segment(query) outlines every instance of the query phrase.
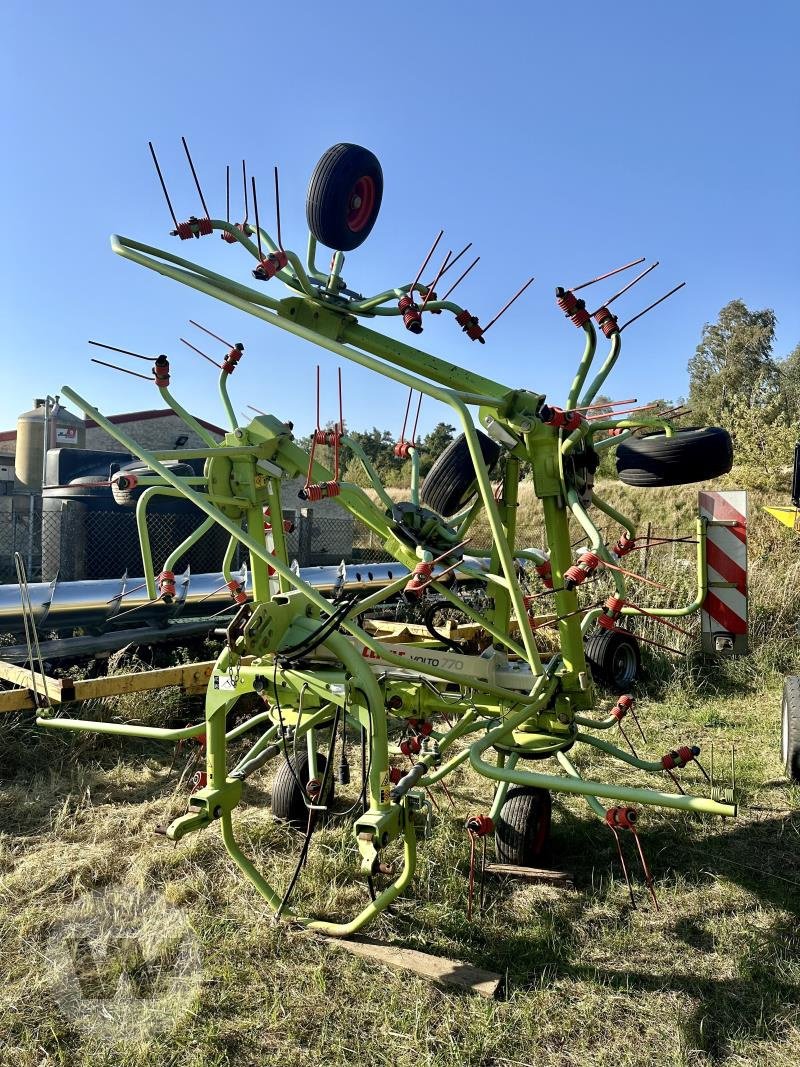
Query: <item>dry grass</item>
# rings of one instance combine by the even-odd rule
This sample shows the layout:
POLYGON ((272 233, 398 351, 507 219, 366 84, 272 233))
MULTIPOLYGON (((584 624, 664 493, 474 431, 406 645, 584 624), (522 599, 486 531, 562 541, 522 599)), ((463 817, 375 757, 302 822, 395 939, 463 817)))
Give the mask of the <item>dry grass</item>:
MULTIPOLYGON (((433 953, 454 955, 505 975, 503 997, 495 1003, 440 990, 415 978, 337 953, 272 921, 269 911, 233 868, 213 828, 174 847, 151 831, 185 808, 186 793, 162 748, 110 739, 72 742, 23 727, 4 731, 0 753, 3 821, 0 839, 0 924, 4 981, 0 987, 1 1063, 23 1067, 46 1064, 136 1067, 140 1065, 355 1064, 407 1067, 626 1065, 788 1065, 796 1063, 800 1026, 800 868, 797 863, 800 811, 798 791, 781 777, 778 754, 780 671, 798 659, 794 620, 798 612, 792 540, 751 509, 752 614, 758 645, 751 658, 729 664, 654 658, 639 697, 652 754, 694 739, 723 751, 735 740, 743 809, 735 823, 647 812, 642 838, 657 880, 660 912, 651 909, 638 879, 638 909, 631 908, 616 865, 613 838, 576 797, 557 801, 552 862, 575 873, 575 892, 500 881, 489 884, 485 916, 471 925, 465 918, 468 845, 462 828, 465 814, 488 804, 486 784, 463 770, 453 779, 454 811, 437 789, 441 813, 421 851, 421 866, 411 889, 373 931, 433 953), (176 1009, 174 1023, 163 1035, 142 1039, 120 1031, 116 1045, 88 1038, 60 1001, 48 956, 48 938, 64 909, 87 894, 148 889, 188 916, 199 945, 202 982, 176 1009)), ((309 911, 352 911, 366 899, 363 885, 351 877, 350 827, 334 822, 316 835, 296 903, 309 911)), ((292 870, 299 839, 268 814, 270 779, 266 772, 249 784, 237 824, 246 850, 282 887, 292 870)), ((686 530, 694 513, 695 491, 647 493, 647 513, 657 525, 686 530)), ((635 509, 645 495, 606 487, 605 496, 618 506, 629 495, 635 509)), ((135 713, 164 718, 156 703, 135 713)), ((660 565, 673 575, 682 569, 669 560, 660 565)), ((182 722, 197 710, 181 709, 182 722)))

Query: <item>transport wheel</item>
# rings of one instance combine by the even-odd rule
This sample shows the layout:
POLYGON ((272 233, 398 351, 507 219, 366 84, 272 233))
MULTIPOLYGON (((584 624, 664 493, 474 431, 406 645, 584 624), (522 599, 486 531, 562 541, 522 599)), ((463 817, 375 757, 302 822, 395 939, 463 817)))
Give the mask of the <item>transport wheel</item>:
MULTIPOLYGON (((117 505, 130 507, 136 504, 145 487, 137 486, 138 479, 145 477, 152 477, 155 473, 150 467, 137 461, 125 464, 120 469, 112 478, 111 487, 113 499, 117 505)), ((163 465, 173 474, 180 477, 191 476, 195 473, 193 468, 187 463, 166 460, 163 465)))
MULTIPOLYGON (((307 797, 304 791, 309 779, 308 751, 302 749, 287 759, 283 758, 274 779, 272 789, 272 812, 275 817, 302 831, 306 830, 308 823, 307 797)), ((328 778, 324 797, 320 799, 318 803, 330 805, 333 799, 335 783, 332 773, 328 778)), ((325 755, 317 754, 317 777, 322 780, 326 766, 325 755)))
POLYGON ((616 462, 619 479, 626 484, 639 487, 655 487, 681 485, 712 479, 730 471, 733 463, 733 446, 729 432, 719 427, 678 429, 671 438, 661 431, 641 437, 633 437, 621 443, 616 450, 616 462))
POLYGON ((316 165, 309 184, 306 201, 306 213, 309 230, 320 243, 335 250, 350 251, 362 244, 372 230, 380 209, 383 189, 383 177, 380 163, 373 153, 357 144, 341 143, 329 148, 316 165))
POLYGON ((536 866, 541 859, 549 842, 552 804, 550 791, 538 788, 517 786, 509 789, 495 828, 495 843, 497 862, 519 866, 536 866))
MULTIPOLYGON (((451 442, 434 462, 421 487, 420 500, 424 505, 445 516, 451 515, 467 504, 477 491, 475 470, 469 450, 465 435, 461 434, 451 442)), ((494 466, 500 456, 500 446, 478 430, 477 436, 484 461, 489 469, 494 466)))
POLYGON ((796 782, 800 782, 800 676, 787 676, 784 681, 781 717, 781 754, 787 776, 796 782))
POLYGON ((635 635, 599 629, 585 639, 585 655, 593 677, 596 681, 604 684, 617 691, 627 690, 637 679, 640 673, 641 665, 640 647, 635 635))

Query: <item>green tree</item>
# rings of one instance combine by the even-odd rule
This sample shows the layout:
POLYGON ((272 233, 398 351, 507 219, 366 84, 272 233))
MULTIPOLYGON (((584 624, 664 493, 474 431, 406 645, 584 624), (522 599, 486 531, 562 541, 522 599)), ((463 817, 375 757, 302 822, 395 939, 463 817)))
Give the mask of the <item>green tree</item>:
POLYGON ((800 436, 800 344, 798 344, 788 357, 778 363, 781 406, 787 420, 791 425, 795 434, 800 436))
POLYGON ((743 301, 736 299, 721 308, 717 323, 704 325, 700 343, 688 365, 690 380, 689 402, 695 421, 701 423, 726 425, 742 406, 755 408, 770 402, 780 388, 780 373, 772 352, 777 317, 772 309, 750 311, 743 301))

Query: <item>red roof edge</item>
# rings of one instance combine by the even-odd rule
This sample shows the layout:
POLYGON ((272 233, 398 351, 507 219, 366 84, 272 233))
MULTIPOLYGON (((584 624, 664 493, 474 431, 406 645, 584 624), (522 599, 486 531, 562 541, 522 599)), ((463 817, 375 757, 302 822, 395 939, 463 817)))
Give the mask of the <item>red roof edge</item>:
MULTIPOLYGON (((176 414, 172 410, 168 409, 156 409, 108 416, 108 421, 116 425, 131 422, 145 421, 169 416, 176 414)), ((224 436, 226 431, 215 425, 200 418, 195 419, 203 427, 216 435, 224 436)), ((9 441, 16 440, 17 430, 0 431, 0 441, 9 441)), ((99 425, 93 419, 84 419, 84 425, 87 429, 95 428, 99 425)))

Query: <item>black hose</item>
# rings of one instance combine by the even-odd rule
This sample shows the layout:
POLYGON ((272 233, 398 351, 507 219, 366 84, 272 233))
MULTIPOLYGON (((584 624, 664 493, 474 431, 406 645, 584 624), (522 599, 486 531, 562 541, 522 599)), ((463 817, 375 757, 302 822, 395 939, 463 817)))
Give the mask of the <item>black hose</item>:
POLYGON ((338 628, 358 599, 357 595, 353 596, 348 601, 344 602, 334 611, 327 618, 316 631, 291 647, 282 649, 275 653, 276 660, 286 661, 299 659, 312 652, 323 643, 338 628))
POLYGON ((433 602, 426 611, 423 617, 423 621, 426 628, 433 638, 439 641, 447 647, 461 654, 465 652, 462 644, 451 639, 438 632, 433 624, 433 618, 436 612, 444 606, 450 606, 446 600, 439 600, 433 602))
MULTIPOLYGON (((280 916, 294 890, 307 857, 309 847, 316 819, 314 807, 309 805, 308 810, 308 822, 305 836, 294 871, 276 912, 276 918, 280 916)), ((319 790, 318 799, 324 798, 329 775, 331 771, 341 708, 337 706, 334 718, 329 745, 326 764, 319 790)))

